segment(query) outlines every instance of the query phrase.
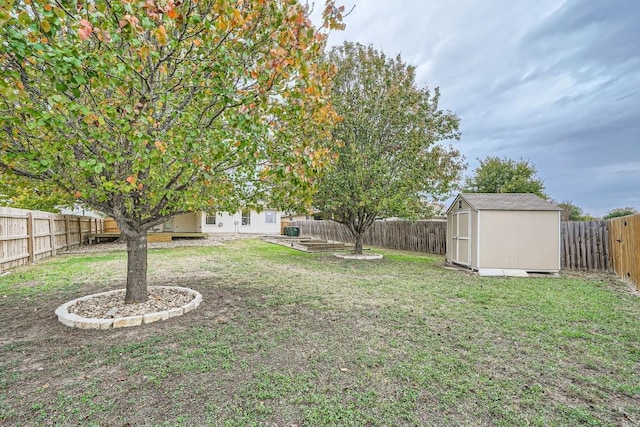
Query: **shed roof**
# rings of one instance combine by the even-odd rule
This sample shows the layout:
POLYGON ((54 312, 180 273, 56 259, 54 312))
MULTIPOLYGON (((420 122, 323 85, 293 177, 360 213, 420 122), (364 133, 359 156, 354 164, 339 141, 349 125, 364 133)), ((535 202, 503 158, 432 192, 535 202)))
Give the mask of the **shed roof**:
POLYGON ((554 204, 545 200, 534 194, 528 193, 461 193, 458 197, 463 199, 476 210, 516 210, 539 211, 559 211, 562 209, 554 204))

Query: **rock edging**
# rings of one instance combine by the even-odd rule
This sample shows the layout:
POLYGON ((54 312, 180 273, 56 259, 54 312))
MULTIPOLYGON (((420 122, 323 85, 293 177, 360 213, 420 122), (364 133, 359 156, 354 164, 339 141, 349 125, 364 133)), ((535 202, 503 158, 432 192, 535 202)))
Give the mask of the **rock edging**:
POLYGON ((193 295, 193 299, 183 306, 162 311, 142 314, 118 318, 89 318, 80 316, 69 312, 69 308, 81 301, 89 300, 98 296, 106 295, 123 292, 124 290, 120 289, 86 296, 72 300, 58 307, 55 311, 55 313, 61 323, 69 327, 83 329, 106 329, 136 326, 183 315, 197 308, 202 301, 202 295, 198 292, 192 289, 174 286, 156 286, 148 288, 168 288, 188 293, 193 295))

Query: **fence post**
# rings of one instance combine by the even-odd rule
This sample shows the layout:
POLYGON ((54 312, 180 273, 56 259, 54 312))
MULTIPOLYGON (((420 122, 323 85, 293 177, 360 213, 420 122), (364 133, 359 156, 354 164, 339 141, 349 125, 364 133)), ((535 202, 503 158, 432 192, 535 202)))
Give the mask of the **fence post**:
POLYGON ((65 217, 65 221, 66 241, 66 249, 68 252, 71 248, 71 239, 70 222, 69 218, 66 214, 65 217))
POLYGON ((79 238, 79 246, 82 246, 83 242, 82 225, 82 217, 78 217, 79 238))
POLYGON ((50 238, 51 252, 52 256, 56 256, 56 248, 55 227, 55 222, 53 214, 50 214, 49 217, 50 238))
POLYGON ((34 251, 34 236, 33 217, 30 211, 27 215, 27 243, 29 259, 29 263, 33 263, 35 258, 34 251))

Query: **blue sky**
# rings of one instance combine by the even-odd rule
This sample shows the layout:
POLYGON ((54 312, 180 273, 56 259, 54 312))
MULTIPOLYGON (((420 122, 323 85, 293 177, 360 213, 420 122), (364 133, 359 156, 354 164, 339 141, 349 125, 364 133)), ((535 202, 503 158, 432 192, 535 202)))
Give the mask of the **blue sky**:
POLYGON ((355 6, 346 20, 347 30, 331 34, 330 44, 339 44, 346 40, 369 44, 391 56, 400 53, 404 61, 417 67, 417 79, 420 86, 441 87, 441 106, 458 114, 461 120, 462 139, 454 144, 464 155, 468 164, 467 175, 478 165, 477 158, 495 156, 528 160, 535 165, 549 195, 557 201, 570 201, 591 215, 601 216, 614 208, 629 206, 640 209, 640 0, 448 0, 342 0, 348 10, 355 6))

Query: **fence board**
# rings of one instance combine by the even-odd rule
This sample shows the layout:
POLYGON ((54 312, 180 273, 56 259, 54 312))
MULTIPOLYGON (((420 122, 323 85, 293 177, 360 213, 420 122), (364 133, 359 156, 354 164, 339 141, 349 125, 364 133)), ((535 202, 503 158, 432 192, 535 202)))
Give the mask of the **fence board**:
POLYGON ((615 274, 624 280, 633 284, 640 290, 640 214, 632 215, 608 220, 609 228, 609 243, 611 250, 611 254, 613 261, 613 269, 615 274))
POLYGON ((586 224, 583 223, 584 231, 584 239, 582 244, 585 249, 585 261, 587 270, 591 270, 595 269, 595 265, 592 259, 592 255, 595 249, 591 244, 592 240, 591 238, 592 228, 586 224))
MULTIPOLYGON (((419 221, 415 222, 403 221, 376 221, 363 237, 363 241, 365 245, 445 255, 446 229, 446 221, 419 221)), ((347 227, 335 221, 293 221, 289 225, 299 227, 302 235, 316 238, 346 242, 352 242, 353 238, 347 227)))
POLYGON ((569 255, 569 251, 568 247, 569 243, 567 227, 566 223, 562 222, 561 225, 561 269, 565 266, 569 265, 570 261, 569 255))

